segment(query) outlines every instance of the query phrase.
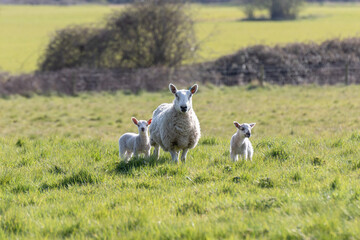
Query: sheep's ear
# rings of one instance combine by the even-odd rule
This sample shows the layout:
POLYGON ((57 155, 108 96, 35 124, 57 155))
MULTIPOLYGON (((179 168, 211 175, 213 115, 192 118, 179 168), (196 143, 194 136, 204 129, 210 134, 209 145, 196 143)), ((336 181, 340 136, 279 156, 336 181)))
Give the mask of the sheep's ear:
POLYGON ((171 83, 170 82, 169 87, 170 91, 174 94, 178 91, 177 90, 176 86, 171 83))
POLYGON ((257 123, 255 123, 251 123, 249 124, 252 129, 256 124, 257 123))
POLYGON ((193 94, 195 94, 196 93, 198 89, 198 85, 196 84, 195 84, 188 90, 193 94))
POLYGON ((152 120, 153 119, 149 119, 147 123, 149 126, 151 124, 152 120))
POLYGON ((134 117, 131 118, 131 119, 135 125, 138 125, 138 120, 134 117))
POLYGON ((237 122, 235 121, 233 122, 236 128, 240 128, 240 124, 237 122))

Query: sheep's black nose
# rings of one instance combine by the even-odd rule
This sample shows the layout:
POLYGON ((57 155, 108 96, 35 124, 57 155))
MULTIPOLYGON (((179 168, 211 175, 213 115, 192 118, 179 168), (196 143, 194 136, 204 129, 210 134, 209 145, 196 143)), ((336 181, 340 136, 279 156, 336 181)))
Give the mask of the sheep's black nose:
POLYGON ((146 130, 144 129, 146 128, 141 128, 142 131, 146 130))
POLYGON ((251 135, 250 133, 247 133, 246 136, 247 137, 249 138, 251 135))
POLYGON ((182 112, 186 112, 187 110, 187 106, 182 106, 180 107, 182 112))

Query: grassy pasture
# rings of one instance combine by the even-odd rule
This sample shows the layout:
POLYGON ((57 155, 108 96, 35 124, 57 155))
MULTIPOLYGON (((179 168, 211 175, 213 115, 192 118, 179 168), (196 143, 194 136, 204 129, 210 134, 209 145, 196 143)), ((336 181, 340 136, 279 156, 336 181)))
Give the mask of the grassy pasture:
POLYGON ((349 86, 319 87, 315 86, 293 87, 274 87, 262 89, 251 89, 247 87, 219 88, 210 85, 201 87, 193 102, 202 127, 202 138, 198 146, 189 152, 186 164, 176 165, 170 162, 170 154, 162 152, 160 161, 137 159, 125 164, 118 160, 117 139, 122 133, 137 130, 130 120, 131 115, 148 120, 153 109, 161 103, 172 101, 172 96, 168 91, 135 95, 120 93, 82 94, 76 97, 52 96, 48 97, 34 96, 28 99, 16 96, 0 100, 0 238, 38 239, 45 238, 100 238, 143 239, 145 235, 150 239, 217 239, 221 238, 312 239, 355 239, 360 235, 360 120, 359 113, 360 103, 359 86, 349 86), (235 131, 234 120, 241 122, 257 122, 251 140, 255 148, 254 162, 230 162, 228 152, 230 137, 235 131))
MULTIPOLYGON (((312 41, 319 42, 330 38, 355 36, 359 36, 360 28, 360 4, 326 4, 322 5, 308 5, 302 13, 300 21, 278 21, 274 22, 258 21, 254 22, 242 21, 244 15, 239 7, 231 5, 193 5, 192 9, 196 20, 196 30, 199 38, 203 43, 197 61, 205 61, 214 59, 223 55, 232 53, 242 47, 257 44, 265 44, 272 45, 293 42, 305 42, 312 41)), ((0 36, 0 69, 14 73, 29 72, 36 70, 36 64, 41 53, 48 42, 51 35, 55 30, 71 24, 91 23, 101 20, 106 14, 119 7, 90 5, 61 7, 55 6, 16 6, 0 5, 0 28, 2 32, 0 36)))

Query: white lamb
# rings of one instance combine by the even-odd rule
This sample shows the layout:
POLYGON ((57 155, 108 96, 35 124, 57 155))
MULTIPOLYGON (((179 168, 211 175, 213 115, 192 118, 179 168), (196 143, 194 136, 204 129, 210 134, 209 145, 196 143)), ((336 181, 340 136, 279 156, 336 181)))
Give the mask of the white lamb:
POLYGON ((151 148, 147 129, 148 127, 151 123, 152 119, 148 120, 149 121, 142 120, 138 121, 135 117, 130 118, 136 126, 137 124, 138 128, 139 134, 131 133, 126 133, 121 136, 119 140, 119 155, 121 159, 122 157, 126 163, 133 155, 136 156, 140 153, 144 153, 146 158, 150 156, 150 150, 151 148))
POLYGON ((236 133, 232 136, 230 144, 230 155, 232 160, 234 161, 238 161, 238 154, 246 160, 248 158, 252 161, 253 152, 253 148, 251 143, 249 139, 251 135, 251 130, 255 125, 257 123, 252 123, 248 124, 246 123, 240 124, 234 120, 234 124, 237 129, 238 129, 236 133))
POLYGON ((154 145, 154 154, 157 159, 159 158, 160 150, 160 146, 165 151, 170 152, 173 161, 178 163, 179 154, 182 149, 181 161, 185 162, 188 150, 194 148, 197 144, 200 138, 200 124, 192 106, 192 96, 198 91, 198 84, 193 85, 189 90, 178 90, 172 83, 169 86, 170 91, 174 94, 175 98, 172 104, 165 103, 160 105, 153 113, 152 124, 150 127, 150 142, 153 147, 154 145))

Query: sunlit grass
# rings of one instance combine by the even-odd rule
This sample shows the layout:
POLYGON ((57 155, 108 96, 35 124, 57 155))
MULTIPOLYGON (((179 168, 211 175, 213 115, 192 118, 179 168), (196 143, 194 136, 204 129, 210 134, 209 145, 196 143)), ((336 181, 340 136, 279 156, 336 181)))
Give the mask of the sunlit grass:
POLYGON ((131 116, 147 120, 156 106, 164 102, 170 102, 173 97, 168 91, 135 95, 118 92, 113 94, 105 93, 81 94, 77 97, 35 96, 28 98, 14 96, 0 101, 0 238, 29 239, 60 238, 144 239, 145 234, 148 239, 259 239, 332 239, 336 238, 355 239, 360 235, 360 147, 359 116, 360 98, 358 86, 308 87, 279 87, 249 90, 245 87, 226 88, 201 85, 193 100, 193 105, 201 124, 202 137, 197 147, 189 151, 187 163, 176 165, 170 161, 170 154, 162 152, 160 160, 137 158, 126 164, 118 159, 117 139, 123 132, 133 132, 137 130, 130 120, 131 116), (255 149, 254 161, 231 163, 229 153, 230 136, 235 132, 233 120, 241 122, 257 122, 251 140, 255 149))

